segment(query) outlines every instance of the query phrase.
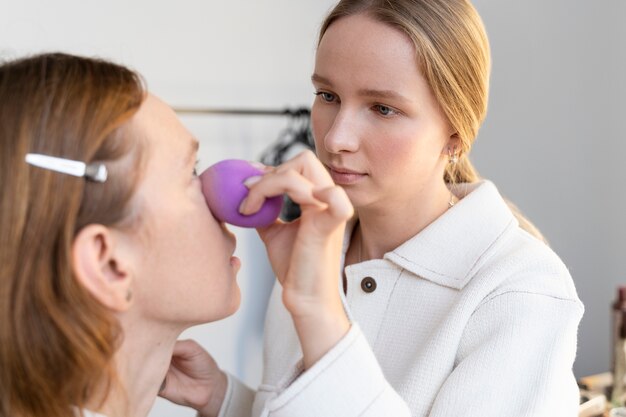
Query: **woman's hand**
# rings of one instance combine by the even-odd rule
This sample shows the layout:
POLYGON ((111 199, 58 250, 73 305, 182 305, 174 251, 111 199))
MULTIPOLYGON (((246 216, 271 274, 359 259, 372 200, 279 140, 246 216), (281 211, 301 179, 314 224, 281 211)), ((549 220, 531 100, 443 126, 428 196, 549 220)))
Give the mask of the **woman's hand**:
POLYGON ((191 340, 176 341, 170 366, 159 395, 164 398, 177 404, 193 408, 198 411, 200 417, 214 417, 218 415, 227 390, 227 377, 219 368, 213 358, 197 343, 191 340))
POLYGON ((252 214, 260 208, 266 198, 285 193, 301 206, 301 217, 292 223, 277 222, 267 227, 257 229, 261 238, 266 245, 270 261, 277 278, 283 287, 283 302, 293 317, 303 350, 305 367, 309 367, 343 337, 349 328, 349 323, 342 304, 339 291, 341 251, 346 222, 353 214, 353 208, 344 190, 335 184, 323 165, 312 152, 306 151, 274 169, 269 168, 263 176, 247 181, 250 192, 241 207, 242 214, 252 214))

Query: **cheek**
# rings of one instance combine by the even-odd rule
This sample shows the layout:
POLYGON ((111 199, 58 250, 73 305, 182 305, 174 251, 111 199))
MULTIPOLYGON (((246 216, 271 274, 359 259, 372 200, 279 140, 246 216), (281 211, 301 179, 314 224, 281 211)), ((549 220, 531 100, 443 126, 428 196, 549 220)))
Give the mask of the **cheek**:
POLYGON ((181 259, 186 259, 186 266, 191 269, 192 268, 198 273, 204 272, 203 275, 219 273, 221 268, 226 265, 230 257, 231 245, 224 232, 221 226, 205 206, 193 212, 188 213, 180 227, 178 234, 183 241, 179 249, 184 250, 185 254, 181 254, 181 259))
POLYGON ((149 240, 146 246, 146 252, 140 279, 147 281, 142 283, 142 289, 153 297, 174 304, 183 300, 190 304, 195 304, 196 299, 206 303, 207 298, 225 296, 224 292, 231 291, 226 284, 233 279, 229 263, 233 242, 226 236, 219 223, 213 218, 208 209, 200 204, 194 204, 185 210, 169 211, 161 210, 149 231, 149 240))
POLYGON ((402 177, 421 177, 428 176, 436 167, 440 157, 439 141, 434 138, 427 132, 418 128, 411 124, 397 125, 391 128, 376 130, 369 138, 369 154, 377 163, 378 168, 390 174, 392 178, 398 175, 402 177))
POLYGON ((144 315, 160 322, 170 322, 183 324, 187 326, 215 321, 233 314, 240 305, 240 291, 236 281, 236 275, 229 263, 230 258, 224 249, 213 245, 218 237, 214 235, 212 242, 207 235, 197 237, 186 253, 180 253, 184 248, 183 244, 167 254, 172 261, 158 268, 156 262, 151 275, 143 278, 148 278, 136 300, 144 315))
POLYGON ((367 135, 368 150, 372 158, 381 162, 383 166, 395 167, 401 169, 402 162, 414 159, 418 151, 417 146, 419 139, 415 131, 407 128, 401 124, 389 124, 370 129, 367 135))
POLYGON ((192 321, 205 322, 217 320, 232 314, 238 308, 240 294, 236 279, 236 273, 230 263, 230 259, 234 248, 234 241, 226 235, 220 223, 215 220, 207 209, 206 213, 198 218, 196 222, 188 224, 188 237, 185 242, 188 249, 188 256, 180 256, 187 260, 178 264, 181 270, 180 283, 177 289, 180 295, 175 302, 180 303, 181 298, 185 300, 184 305, 180 306, 183 315, 192 321))

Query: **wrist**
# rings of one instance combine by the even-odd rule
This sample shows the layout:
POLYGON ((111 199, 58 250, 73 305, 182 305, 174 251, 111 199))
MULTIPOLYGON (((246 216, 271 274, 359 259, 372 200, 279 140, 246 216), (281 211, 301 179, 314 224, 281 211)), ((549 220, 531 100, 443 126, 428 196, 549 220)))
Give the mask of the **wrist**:
POLYGON ((300 294, 296 291, 283 287, 282 300, 285 307, 291 316, 295 319, 307 320, 320 318, 322 315, 329 318, 341 316, 345 316, 344 308, 338 291, 330 290, 325 290, 323 295, 304 295, 300 294))
POLYGON ((342 307, 341 312, 319 312, 315 315, 306 315, 292 316, 301 346, 303 355, 303 364, 305 369, 309 369, 341 340, 349 330, 351 325, 342 307))

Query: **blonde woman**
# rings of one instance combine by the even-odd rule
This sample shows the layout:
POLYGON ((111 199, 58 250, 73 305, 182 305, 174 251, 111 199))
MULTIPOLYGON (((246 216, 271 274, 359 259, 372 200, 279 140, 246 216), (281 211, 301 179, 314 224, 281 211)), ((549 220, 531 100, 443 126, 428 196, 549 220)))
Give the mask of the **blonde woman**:
MULTIPOLYGON (((0 417, 147 416, 168 370, 176 339, 188 326, 222 319, 238 309, 240 296, 235 278, 241 262, 233 256, 235 237, 211 215, 194 169, 198 144, 167 105, 146 92, 139 75, 123 67, 104 61, 61 54, 45 54, 0 64, 0 295, 0 417)), ((348 321, 313 321, 304 299, 329 313, 342 310, 340 296, 318 300, 315 283, 326 286, 339 272, 342 234, 353 211, 345 192, 336 185, 313 154, 303 154, 268 174, 262 185, 272 194, 287 193, 304 208, 302 220, 288 225, 278 223, 264 230, 264 238, 278 278, 289 291, 284 297, 298 325, 307 363, 316 363, 347 332, 348 321)))
MULTIPOLYGON (((391 416, 395 417, 506 416, 577 416, 578 392, 572 369, 576 351, 577 327, 584 310, 567 269, 531 224, 508 205, 492 182, 479 179, 467 156, 486 113, 490 65, 489 47, 483 23, 468 0, 341 0, 323 23, 312 78, 316 96, 311 115, 317 155, 337 184, 344 188, 357 212, 344 237, 342 273, 335 281, 346 311, 335 313, 337 322, 349 318, 351 326, 346 336, 329 352, 333 359, 310 365, 302 357, 294 323, 281 302, 286 290, 277 285, 268 309, 265 336, 264 373, 262 384, 254 395, 231 377, 219 417, 268 416, 391 416)), ((186 385, 207 392, 211 388, 188 371, 186 385)), ((173 379, 162 395, 187 404, 185 397, 171 395, 181 379, 173 379)), ((252 199, 266 195, 261 182, 251 188, 252 199)), ((196 359, 193 371, 212 369, 196 359)), ((203 417, 215 415, 198 406, 203 417)), ((196 351, 196 357, 209 357, 196 351)))

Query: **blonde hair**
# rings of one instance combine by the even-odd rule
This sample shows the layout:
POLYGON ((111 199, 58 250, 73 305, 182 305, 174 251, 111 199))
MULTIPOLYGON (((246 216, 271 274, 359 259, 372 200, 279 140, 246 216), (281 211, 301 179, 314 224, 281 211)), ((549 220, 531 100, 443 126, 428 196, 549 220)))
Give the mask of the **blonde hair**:
MULTIPOLYGON (((450 185, 475 182, 481 178, 469 159, 468 154, 487 113, 491 62, 489 43, 482 20, 476 10, 468 0, 341 0, 331 11, 323 23, 320 32, 319 43, 332 22, 343 17, 364 13, 405 33, 414 44, 417 54, 418 65, 448 120, 458 136, 460 144, 457 163, 448 165, 444 173, 444 181, 450 185)), ((540 239, 546 241, 539 231, 513 205, 509 204, 521 227, 540 239)))
POLYGON ((46 54, 6 63, 0 66, 0 227, 0 417, 71 417, 99 392, 116 380, 112 359, 121 339, 121 329, 113 314, 88 293, 72 274, 71 247, 76 234, 83 226, 94 223, 114 225, 129 219, 129 204, 141 170, 140 156, 120 167, 123 157, 138 148, 137 139, 128 137, 123 126, 136 113, 145 97, 143 82, 137 74, 123 67, 103 61, 61 54, 46 54), (99 161, 107 164, 110 176, 104 184, 92 183, 83 179, 29 166, 24 161, 27 152, 41 153, 87 162, 99 161))

